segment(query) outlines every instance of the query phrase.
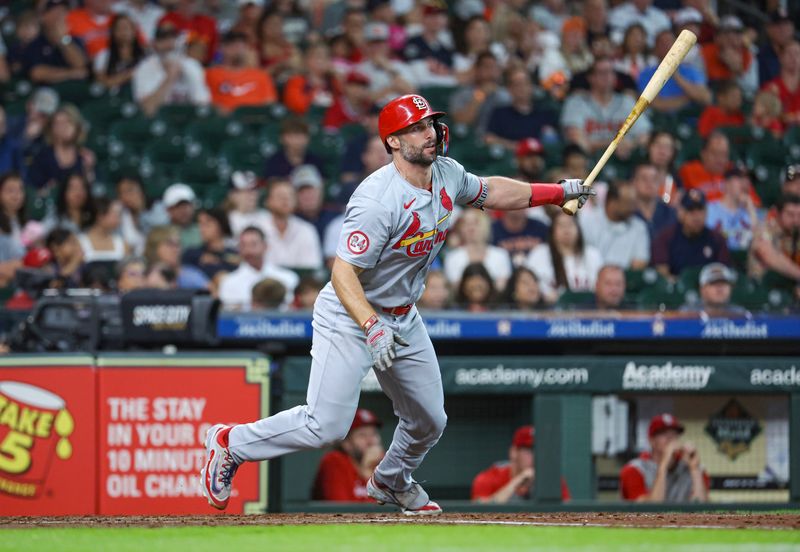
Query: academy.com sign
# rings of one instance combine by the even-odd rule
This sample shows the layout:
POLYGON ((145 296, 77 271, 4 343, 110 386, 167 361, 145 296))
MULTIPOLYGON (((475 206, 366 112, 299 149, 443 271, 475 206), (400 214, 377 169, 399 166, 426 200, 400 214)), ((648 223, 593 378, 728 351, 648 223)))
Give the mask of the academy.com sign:
POLYGON ((589 369, 576 367, 539 369, 529 368, 507 368, 501 364, 493 368, 457 369, 455 375, 455 384, 461 386, 524 386, 535 388, 546 386, 571 386, 588 384, 589 378, 589 369))
POLYGON ((715 370, 714 366, 696 365, 683 365, 673 364, 670 360, 663 364, 638 364, 631 360, 625 365, 622 384, 623 389, 638 390, 699 390, 707 387, 711 376, 715 370))
POLYGON ((750 383, 754 386, 800 386, 800 369, 793 365, 787 369, 755 369, 750 372, 750 383))

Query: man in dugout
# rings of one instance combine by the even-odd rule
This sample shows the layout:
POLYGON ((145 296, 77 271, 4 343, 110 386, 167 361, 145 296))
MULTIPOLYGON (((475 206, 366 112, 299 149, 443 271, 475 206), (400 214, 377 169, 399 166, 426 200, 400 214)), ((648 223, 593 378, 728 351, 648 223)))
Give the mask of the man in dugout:
POLYGON ((663 413, 653 417, 650 422, 648 432, 651 451, 645 451, 638 457, 628 462, 620 471, 620 487, 622 499, 630 501, 662 503, 697 502, 707 502, 710 482, 708 475, 701 465, 698 451, 693 444, 679 440, 685 428, 674 415, 663 413))

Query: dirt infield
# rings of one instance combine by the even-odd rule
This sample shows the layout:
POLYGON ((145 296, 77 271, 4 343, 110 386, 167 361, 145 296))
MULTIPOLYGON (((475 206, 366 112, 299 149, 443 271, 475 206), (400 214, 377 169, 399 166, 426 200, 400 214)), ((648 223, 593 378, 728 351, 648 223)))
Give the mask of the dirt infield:
POLYGON ((451 513, 429 518, 411 518, 396 514, 276 514, 254 515, 162 516, 134 516, 128 517, 98 516, 42 517, 0 517, 0 528, 75 527, 129 527, 224 526, 337 524, 359 523, 372 524, 392 524, 411 523, 434 524, 501 524, 506 525, 665 528, 793 529, 800 530, 800 514, 726 513, 595 513, 474 513, 451 513))

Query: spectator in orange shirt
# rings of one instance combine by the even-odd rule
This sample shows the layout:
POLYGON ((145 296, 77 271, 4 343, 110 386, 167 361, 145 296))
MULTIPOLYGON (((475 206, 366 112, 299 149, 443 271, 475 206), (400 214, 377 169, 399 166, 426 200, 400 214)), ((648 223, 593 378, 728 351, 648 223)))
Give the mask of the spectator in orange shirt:
POLYGON ((227 113, 238 107, 248 105, 264 105, 276 101, 277 95, 272 79, 267 72, 249 63, 250 53, 246 35, 237 31, 230 31, 222 38, 222 60, 219 65, 209 68, 206 72, 206 80, 211 96, 212 103, 223 113, 227 113))
POLYGON ((111 22, 111 0, 84 0, 82 8, 71 10, 67 17, 67 24, 69 33, 82 41, 88 55, 92 59, 101 51, 107 49, 109 40, 109 29, 111 22))
POLYGON ((159 27, 167 22, 171 24, 185 35, 185 42, 193 46, 186 51, 189 55, 206 65, 212 60, 217 48, 219 39, 215 20, 205 15, 198 13, 196 0, 177 0, 173 9, 166 14, 159 22, 159 27))
POLYGON ((702 190, 709 201, 719 200, 722 196, 722 187, 724 180, 724 173, 730 163, 730 146, 728 138, 717 130, 709 134, 701 150, 699 159, 686 162, 679 168, 679 175, 685 190, 696 189, 702 190))
MULTIPOLYGON (((535 482, 534 457, 533 449, 535 433, 533 425, 527 425, 518 428, 514 433, 508 455, 508 461, 499 462, 478 474, 473 480, 471 495, 472 500, 477 502, 502 504, 524 500, 532 496, 535 482)), ((562 477, 561 485, 562 501, 569 501, 571 497, 566 483, 562 477)))
POLYGON ((366 493, 366 484, 385 453, 378 430, 383 424, 370 410, 358 408, 348 434, 333 450, 327 453, 321 460, 312 491, 312 500, 347 502, 374 502, 366 493))
POLYGON ((739 84, 744 95, 749 98, 753 96, 758 88, 758 67, 757 60, 744 43, 743 38, 745 29, 740 19, 732 14, 721 18, 713 43, 706 44, 702 48, 702 53, 705 63, 708 80, 712 85, 716 82, 723 80, 734 80, 739 84))
POLYGON ((285 86, 283 97, 283 103, 291 111, 299 115, 305 114, 311 107, 328 108, 333 104, 335 97, 340 93, 340 85, 334 73, 328 46, 322 42, 308 47, 304 55, 304 72, 290 77, 285 86))
POLYGON ((719 84, 716 94, 716 103, 706 107, 698 122, 698 130, 701 137, 706 138, 716 128, 725 126, 732 127, 737 127, 745 125, 745 118, 742 109, 743 100, 741 91, 737 83, 729 80, 719 84))

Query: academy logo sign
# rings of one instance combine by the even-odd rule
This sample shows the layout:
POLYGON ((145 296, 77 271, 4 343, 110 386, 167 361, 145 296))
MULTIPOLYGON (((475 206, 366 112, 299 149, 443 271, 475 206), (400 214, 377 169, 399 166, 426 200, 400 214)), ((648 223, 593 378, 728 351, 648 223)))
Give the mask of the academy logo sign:
POLYGON ((630 390, 699 390, 707 387, 711 376, 715 370, 714 366, 692 365, 682 365, 674 364, 670 361, 663 364, 637 364, 632 360, 625 365, 622 384, 623 389, 630 390))
POLYGON ((750 449, 751 442, 761 433, 761 427, 758 421, 752 417, 736 399, 730 399, 718 413, 711 417, 705 428, 706 433, 716 442, 719 451, 733 460, 750 449))

